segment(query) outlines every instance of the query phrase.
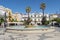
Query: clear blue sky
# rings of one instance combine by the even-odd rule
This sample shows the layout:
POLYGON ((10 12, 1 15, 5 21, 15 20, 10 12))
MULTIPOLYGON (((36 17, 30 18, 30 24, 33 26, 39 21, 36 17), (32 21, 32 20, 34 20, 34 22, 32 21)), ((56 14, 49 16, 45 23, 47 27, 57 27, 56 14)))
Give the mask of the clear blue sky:
POLYGON ((26 6, 30 6, 31 8, 31 12, 36 12, 34 11, 38 12, 41 12, 40 5, 42 2, 46 3, 46 6, 45 13, 55 13, 60 11, 60 0, 0 0, 0 5, 1 5, 5 7, 9 8, 14 12, 26 13, 25 10, 26 6))

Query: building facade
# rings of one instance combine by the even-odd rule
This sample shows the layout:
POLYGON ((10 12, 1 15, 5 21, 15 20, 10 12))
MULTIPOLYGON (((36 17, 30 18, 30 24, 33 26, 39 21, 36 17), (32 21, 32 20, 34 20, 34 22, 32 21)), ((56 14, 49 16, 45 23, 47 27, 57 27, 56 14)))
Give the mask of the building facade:
POLYGON ((50 20, 53 20, 54 18, 58 18, 58 15, 56 14, 51 14, 50 16, 50 20))
MULTIPOLYGON (((29 15, 32 20, 31 24, 32 22, 32 24, 36 24, 40 23, 41 24, 42 17, 43 17, 42 13, 32 13, 29 15)), ((24 16, 24 14, 20 17, 22 18, 21 21, 27 20, 28 16, 26 13, 24 16)), ((47 14, 43 15, 46 16, 46 20, 49 20, 49 15, 47 14)))
MULTIPOLYGON (((12 13, 12 10, 8 8, 6 8, 2 6, 0 6, 0 14, 4 13, 5 10, 7 17, 7 22, 12 22, 12 19, 17 20, 14 22, 20 22, 26 20, 27 20, 28 16, 27 14, 23 14, 16 12, 17 13, 12 13), (3 12, 3 10, 4 10, 4 11, 3 12)), ((29 17, 32 19, 32 23, 31 21, 32 24, 36 24, 40 23, 40 25, 42 20, 43 14, 42 13, 38 13, 37 12, 33 13, 30 13, 29 17)), ((53 20, 51 19, 59 17, 60 19, 60 15, 54 14, 48 15, 50 14, 44 14, 44 16, 46 16, 46 20, 53 20)))

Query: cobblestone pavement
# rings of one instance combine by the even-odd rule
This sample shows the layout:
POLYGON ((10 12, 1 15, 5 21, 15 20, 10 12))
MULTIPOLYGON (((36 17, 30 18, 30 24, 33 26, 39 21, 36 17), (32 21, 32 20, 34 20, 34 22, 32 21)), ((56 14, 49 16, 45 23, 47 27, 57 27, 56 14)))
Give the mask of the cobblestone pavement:
POLYGON ((0 34, 0 40, 60 40, 60 28, 55 28, 57 29, 53 32, 43 33, 36 33, 30 34, 32 33, 29 34, 27 33, 23 34, 25 33, 20 33, 18 34, 5 32, 4 34, 0 34))

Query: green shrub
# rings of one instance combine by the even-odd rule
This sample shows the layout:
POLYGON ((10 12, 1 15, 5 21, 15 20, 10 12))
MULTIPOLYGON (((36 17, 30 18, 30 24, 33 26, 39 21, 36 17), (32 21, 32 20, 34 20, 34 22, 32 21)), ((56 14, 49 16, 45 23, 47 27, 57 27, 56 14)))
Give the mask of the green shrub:
POLYGON ((55 22, 60 23, 60 18, 55 18, 51 21, 57 21, 55 22))
POLYGON ((30 26, 29 25, 31 22, 32 21, 31 18, 26 19, 28 20, 24 20, 24 24, 26 28, 30 26))
POLYGON ((46 20, 45 25, 47 25, 51 22, 49 21, 47 21, 46 20))
POLYGON ((0 18, 0 26, 2 22, 3 24, 4 20, 3 18, 2 18, 0 18))
POLYGON ((42 21, 42 25, 45 25, 46 20, 47 21, 45 16, 43 17, 41 23, 42 21))

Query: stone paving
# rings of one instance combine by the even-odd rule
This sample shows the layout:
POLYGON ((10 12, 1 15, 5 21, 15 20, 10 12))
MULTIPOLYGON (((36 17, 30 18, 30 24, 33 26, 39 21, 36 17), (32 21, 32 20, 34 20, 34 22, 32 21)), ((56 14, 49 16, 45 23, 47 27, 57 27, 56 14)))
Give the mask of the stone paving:
POLYGON ((60 40, 60 28, 55 28, 55 31, 46 33, 38 33, 30 34, 32 33, 28 34, 30 33, 24 33, 26 34, 22 33, 18 34, 5 32, 4 35, 0 34, 0 40, 60 40))

